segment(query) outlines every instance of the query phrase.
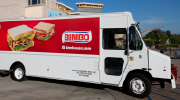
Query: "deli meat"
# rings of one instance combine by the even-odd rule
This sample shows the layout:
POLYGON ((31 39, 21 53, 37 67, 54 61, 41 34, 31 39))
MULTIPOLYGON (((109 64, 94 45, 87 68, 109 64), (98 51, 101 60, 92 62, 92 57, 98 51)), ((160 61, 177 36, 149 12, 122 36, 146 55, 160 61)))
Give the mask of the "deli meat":
POLYGON ((17 42, 11 41, 11 48, 13 48, 17 45, 19 45, 15 43, 17 42))
POLYGON ((11 48, 13 48, 18 45, 22 45, 25 46, 31 41, 33 40, 31 39, 27 39, 24 43, 21 41, 18 43, 14 42, 16 41, 11 41, 11 48))
POLYGON ((15 41, 11 41, 11 48, 13 48, 13 44, 15 44, 13 42, 15 41))

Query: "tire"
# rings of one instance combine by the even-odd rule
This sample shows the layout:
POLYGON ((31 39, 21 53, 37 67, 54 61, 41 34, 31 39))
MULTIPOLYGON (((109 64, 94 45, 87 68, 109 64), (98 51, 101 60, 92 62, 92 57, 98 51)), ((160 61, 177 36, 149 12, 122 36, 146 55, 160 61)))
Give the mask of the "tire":
POLYGON ((11 78, 16 81, 22 81, 26 80, 25 69, 23 65, 21 64, 16 65, 13 69, 11 74, 11 78))
POLYGON ((151 90, 151 82, 144 76, 138 73, 134 73, 136 74, 133 74, 129 77, 128 78, 125 82, 124 86, 125 90, 126 88, 128 92, 129 93, 133 96, 140 98, 144 98, 148 96, 150 94, 151 90))

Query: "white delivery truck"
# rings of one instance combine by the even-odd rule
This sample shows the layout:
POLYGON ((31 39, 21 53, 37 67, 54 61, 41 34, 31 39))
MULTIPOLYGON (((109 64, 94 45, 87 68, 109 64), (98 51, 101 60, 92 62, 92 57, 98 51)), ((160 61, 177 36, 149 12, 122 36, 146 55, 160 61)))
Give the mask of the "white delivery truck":
POLYGON ((135 23, 130 12, 122 12, 118 13, 114 13, 94 15, 87 15, 59 17, 50 18, 30 19, 6 20, 0 20, 0 44, 1 42, 0 51, 0 71, 8 71, 13 79, 19 81, 23 81, 26 76, 31 76, 63 80, 70 80, 77 81, 121 87, 128 90, 133 95, 140 98, 148 96, 151 91, 151 82, 160 81, 162 88, 165 81, 171 82, 175 88, 175 82, 171 73, 171 61, 170 57, 155 51, 153 51, 147 48, 135 23))

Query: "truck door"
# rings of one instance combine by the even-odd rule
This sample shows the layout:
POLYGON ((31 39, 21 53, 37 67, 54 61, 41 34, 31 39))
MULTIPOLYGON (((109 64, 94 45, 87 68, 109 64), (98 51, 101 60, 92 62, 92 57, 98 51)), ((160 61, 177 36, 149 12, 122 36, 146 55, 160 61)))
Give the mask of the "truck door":
POLYGON ((100 46, 101 53, 100 51, 101 61, 101 68, 100 66, 101 74, 101 82, 104 84, 118 85, 122 76, 122 72, 123 68, 127 65, 127 55, 125 55, 125 51, 127 47, 127 32, 126 28, 116 28, 112 29, 102 29, 101 32, 101 42, 100 46))
POLYGON ((129 56, 130 60, 128 64, 129 67, 130 65, 132 69, 138 69, 148 71, 148 62, 147 49, 145 45, 142 40, 141 36, 138 31, 138 30, 135 26, 131 26, 129 29, 129 56))

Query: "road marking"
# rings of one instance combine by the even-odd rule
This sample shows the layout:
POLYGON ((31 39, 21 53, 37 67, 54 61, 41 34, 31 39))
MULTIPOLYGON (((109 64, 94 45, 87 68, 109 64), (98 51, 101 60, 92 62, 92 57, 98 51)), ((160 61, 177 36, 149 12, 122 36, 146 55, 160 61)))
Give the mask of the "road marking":
POLYGON ((163 95, 153 92, 151 92, 151 93, 162 96, 163 97, 167 98, 171 100, 176 100, 169 97, 163 95))
MULTIPOLYGON (((165 85, 171 87, 173 86, 170 85, 165 85)), ((177 88, 175 89, 180 89, 180 88, 175 87, 177 88)))
POLYGON ((148 100, 153 100, 148 96, 147 96, 148 100))
POLYGON ((162 88, 152 87, 154 88, 165 91, 168 91, 172 93, 179 94, 180 96, 180 93, 175 92, 168 90, 160 89, 162 88))

